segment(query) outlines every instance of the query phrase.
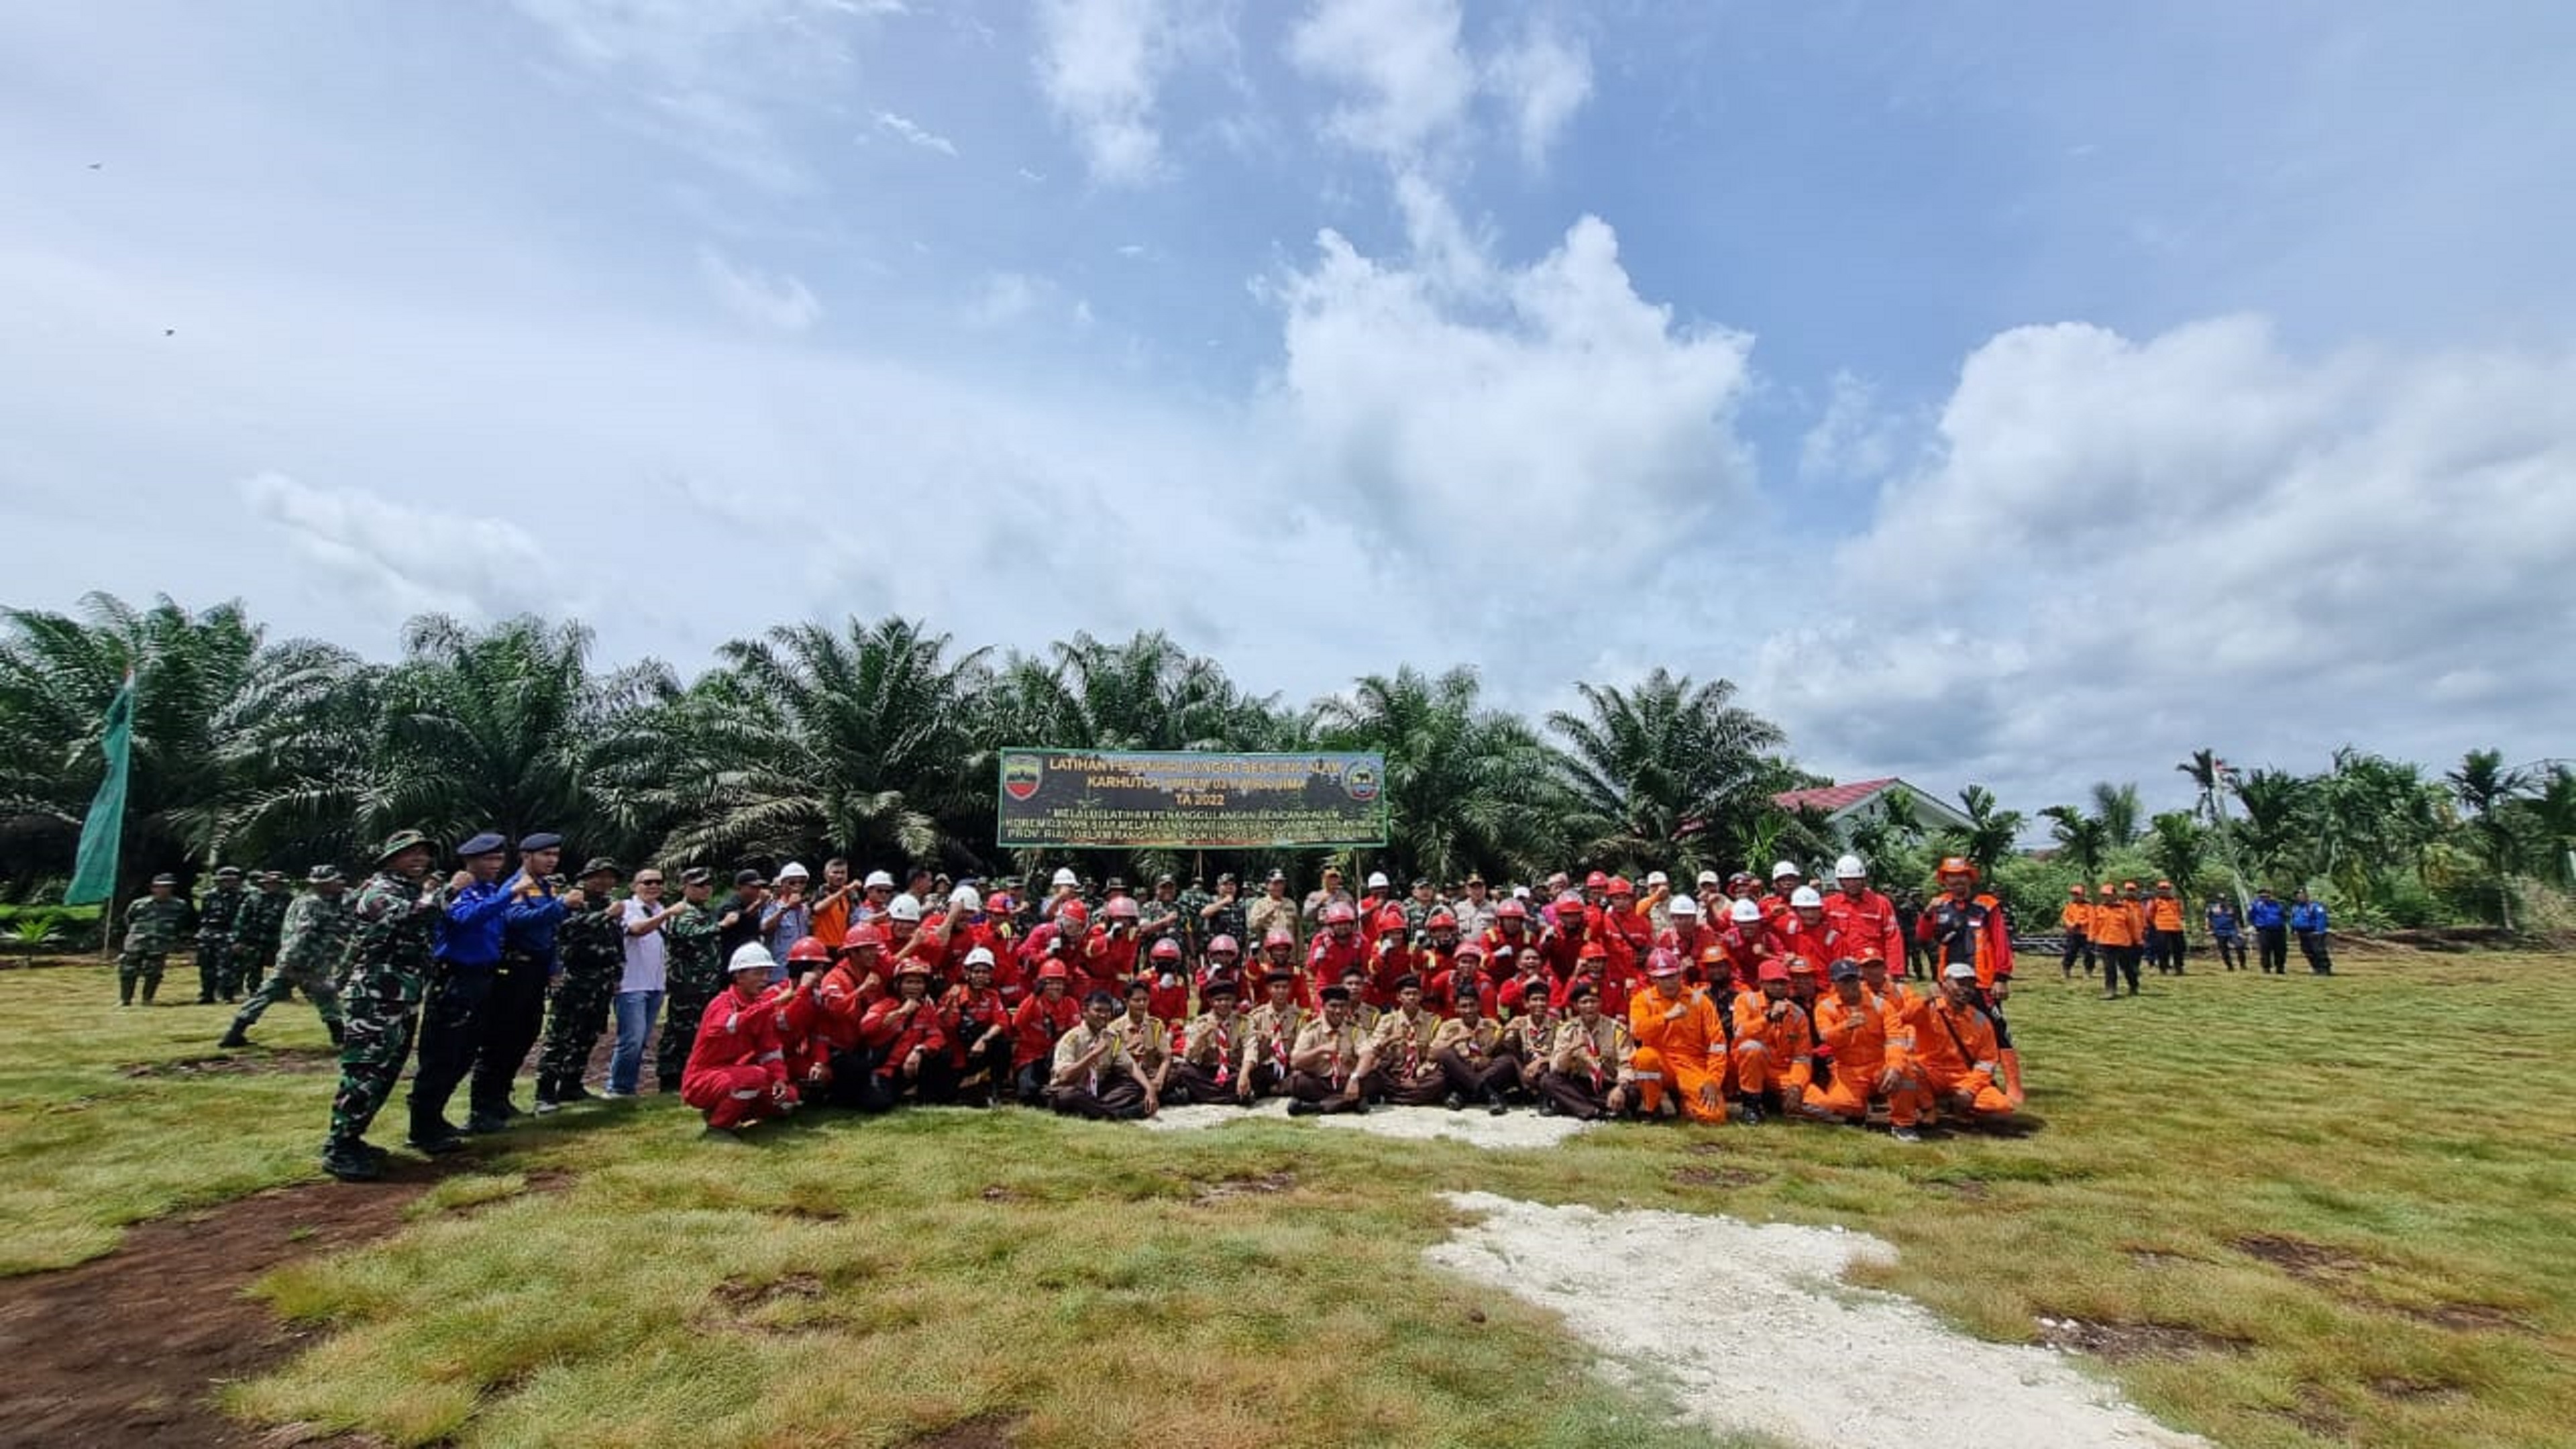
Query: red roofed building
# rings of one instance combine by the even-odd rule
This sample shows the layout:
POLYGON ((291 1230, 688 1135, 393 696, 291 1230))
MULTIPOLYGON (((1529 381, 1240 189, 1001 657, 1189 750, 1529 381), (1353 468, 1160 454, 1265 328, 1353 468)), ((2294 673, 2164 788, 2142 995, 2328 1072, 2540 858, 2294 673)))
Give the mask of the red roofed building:
POLYGON ((1780 808, 1794 812, 1804 809, 1820 810, 1838 832, 1855 816, 1892 807, 1900 811, 1909 811, 1916 822, 1928 830, 1948 826, 1966 829, 1970 823, 1962 813, 1899 778, 1885 777, 1780 793, 1772 798, 1780 808))

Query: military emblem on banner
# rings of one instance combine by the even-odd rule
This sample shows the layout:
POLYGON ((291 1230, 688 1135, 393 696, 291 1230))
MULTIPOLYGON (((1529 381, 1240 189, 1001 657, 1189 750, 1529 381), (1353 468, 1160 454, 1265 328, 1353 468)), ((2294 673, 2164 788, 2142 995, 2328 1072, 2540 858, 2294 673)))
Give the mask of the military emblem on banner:
POLYGON ((1365 762, 1353 762, 1343 773, 1343 788, 1352 800, 1364 803, 1374 800, 1379 792, 1379 781, 1377 771, 1365 762))
POLYGON ((1007 759, 1003 767, 1002 782, 1004 790, 1015 801, 1027 802, 1039 791, 1042 774, 1041 760, 1033 756, 1014 756, 1007 759))

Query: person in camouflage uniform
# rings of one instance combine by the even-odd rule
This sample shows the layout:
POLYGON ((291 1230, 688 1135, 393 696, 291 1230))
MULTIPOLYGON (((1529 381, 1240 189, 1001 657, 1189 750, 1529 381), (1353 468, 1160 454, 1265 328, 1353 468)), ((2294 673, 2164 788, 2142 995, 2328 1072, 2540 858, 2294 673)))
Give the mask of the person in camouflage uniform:
POLYGON ((245 996, 257 993, 268 972, 276 966, 281 948, 284 920, 294 899, 283 872, 268 869, 257 877, 257 892, 246 897, 241 937, 227 963, 238 977, 238 987, 245 996))
POLYGON ((197 908, 197 964, 200 982, 199 1004, 213 1004, 219 993, 227 1003, 238 997, 238 982, 229 963, 248 901, 242 886, 242 873, 237 867, 225 866, 217 869, 215 886, 207 892, 197 908))
POLYGON ((340 1085, 335 1095, 321 1165, 333 1176, 350 1182, 381 1177, 384 1153, 363 1141, 365 1133, 392 1092, 410 1053, 429 977, 434 934, 442 913, 438 884, 425 879, 434 852, 427 838, 413 830, 390 837, 375 855, 373 874, 350 905, 352 924, 341 973, 345 1034, 340 1085))
POLYGON ((314 866, 307 876, 312 890, 292 900, 285 910, 274 974, 250 993, 219 1045, 230 1049, 251 1045, 245 1033, 271 1006, 282 1004, 300 988, 318 1012, 335 1045, 344 1045, 344 1029, 335 980, 354 922, 342 875, 328 864, 314 866))
POLYGON ((1185 946, 1190 962, 1198 962, 1205 950, 1205 944, 1211 937, 1202 913, 1213 898, 1205 888, 1204 880, 1194 876, 1180 892, 1177 901, 1186 935, 1185 946))
POLYGON ((541 1114, 592 1096, 582 1084, 587 1065, 606 1024, 624 968, 623 906, 612 896, 623 870, 612 860, 600 856, 585 863, 575 891, 565 898, 566 912, 555 936, 562 968, 551 990, 545 1034, 539 1058, 535 1109, 541 1114))
POLYGON ((165 873, 151 879, 148 895, 131 901, 125 909, 126 934, 118 960, 119 1005, 132 1005, 139 982, 143 1004, 152 1005, 162 978, 167 957, 191 926, 193 911, 188 901, 177 894, 177 877, 165 873))
POLYGON ((705 1010, 731 983, 720 953, 720 913, 709 905, 714 876, 708 868, 694 867, 684 871, 682 910, 664 927, 667 946, 667 1012, 657 1051, 656 1072, 661 1092, 679 1092, 686 1064, 705 1010))

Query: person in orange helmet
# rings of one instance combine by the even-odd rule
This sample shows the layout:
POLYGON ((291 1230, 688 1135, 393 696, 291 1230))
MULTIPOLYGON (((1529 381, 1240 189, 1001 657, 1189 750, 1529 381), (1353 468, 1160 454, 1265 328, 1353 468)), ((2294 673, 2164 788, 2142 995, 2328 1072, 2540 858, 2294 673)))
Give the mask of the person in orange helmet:
POLYGON ((1996 1083, 2001 1061, 1997 1027, 1980 1002, 1973 965, 1954 962, 1943 969, 1940 996, 1929 1002, 1917 1020, 1913 1050, 1924 1080, 1938 1109, 1971 1119, 2003 1117, 2015 1111, 2015 1099, 1996 1083))
POLYGON ((2184 922, 2183 905, 2171 880, 2157 880, 2153 894, 2145 902, 2150 959, 2159 975, 2184 975, 2184 922))
POLYGON ((2082 956, 2088 977, 2092 976, 2096 965, 2095 945, 2091 937, 2092 914, 2095 908, 2088 899, 2086 886, 2080 881, 2069 886, 2069 900, 2061 910, 2060 923, 2063 940, 2061 955, 2061 978, 2071 981, 2073 967, 2078 955, 2082 956))
POLYGON ((1801 1104, 1813 1073, 1813 1036, 1808 1016, 1791 997, 1791 972, 1785 961, 1764 961, 1757 971, 1758 992, 1739 995, 1735 1000, 1732 1061, 1736 1093, 1735 1120, 1748 1126, 1763 1122, 1766 1098, 1776 1097, 1785 1112, 1801 1104))
POLYGON ((1992 895, 1975 893, 1979 875, 1976 865, 1963 857, 1944 858, 1935 874, 1942 893, 1927 905, 1917 921, 1917 938, 1932 946, 1936 979, 1948 980, 1950 966, 1967 964, 1979 990, 1980 1002, 1996 1033, 2005 1079, 2016 1102, 2022 1094, 2019 1061, 2001 1004, 2009 998, 2014 961, 2008 926, 1999 902, 1992 895))
POLYGON ((1705 993, 1683 982, 1683 964, 1671 952, 1659 949, 1648 955, 1649 989, 1636 995, 1629 1005, 1630 1034, 1636 1046, 1630 1059, 1639 1108, 1650 1117, 1658 1114, 1668 1097, 1691 1121, 1713 1123, 1724 1121, 1723 1083, 1727 1065, 1726 1037, 1716 1009, 1705 993))
POLYGON ((2104 1000, 2118 997, 2120 978, 2125 974, 2131 996, 2139 993, 2139 964, 2143 951, 2144 912, 2133 901, 2120 896, 2111 882, 2102 883, 2100 899, 2092 914, 2092 935, 2103 956, 2104 1000))

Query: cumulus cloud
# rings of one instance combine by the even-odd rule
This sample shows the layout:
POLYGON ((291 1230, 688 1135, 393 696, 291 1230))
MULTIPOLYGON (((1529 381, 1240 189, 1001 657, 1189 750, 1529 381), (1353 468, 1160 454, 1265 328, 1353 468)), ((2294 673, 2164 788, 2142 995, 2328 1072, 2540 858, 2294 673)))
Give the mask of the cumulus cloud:
POLYGON ((1879 408, 1875 386, 1848 371, 1838 371, 1831 379, 1826 407, 1801 441, 1797 467, 1799 479, 1808 482, 1880 478, 1896 463, 1904 422, 1879 408))
POLYGON ((1060 118, 1073 128, 1092 178, 1106 185, 1135 186, 1154 180, 1163 170, 1162 141, 1155 114, 1157 92, 1176 55, 1173 21, 1165 0, 1051 0, 1038 11, 1040 42, 1037 68, 1041 89, 1060 118))
POLYGON ((953 157, 958 154, 956 146, 948 138, 925 129, 910 119, 899 114, 880 110, 872 114, 877 127, 916 147, 953 157))
POLYGON ((2248 735, 2316 761, 2347 738, 2439 760, 2486 738, 2541 739, 2576 701, 2576 682, 2518 667, 2555 651, 2576 617, 2576 498, 2562 484, 2576 469, 2576 358, 2513 352, 2398 354, 2361 349, 2310 360, 2289 355, 2259 318, 2226 317, 2140 341, 2079 323, 2013 330, 1972 353, 1939 418, 1934 458, 1890 483, 1869 530, 1838 549, 1822 620, 1775 632, 1762 650, 1755 691, 1797 729, 1801 745, 1851 768, 1919 769, 2023 784, 2159 773, 2139 752, 2219 744, 2241 758, 2248 735), (2421 708, 2443 697, 2483 702, 2474 724, 2421 708))
POLYGON ((749 323, 790 333, 806 331, 822 315, 822 306, 805 284, 793 275, 782 274, 774 278, 758 270, 736 266, 712 249, 701 249, 699 260, 702 279, 719 301, 736 316, 749 323))
POLYGON ((1481 94, 1501 106, 1524 163, 1539 166, 1555 137, 1591 93, 1589 48, 1543 25, 1533 25, 1480 60, 1465 42, 1458 0, 1320 0, 1290 34, 1288 57, 1301 72, 1344 91, 1348 98, 1330 112, 1325 133, 1361 151, 1381 156, 1399 171, 1414 170, 1456 148, 1473 128, 1474 107, 1481 94))
POLYGON ((1485 65, 1485 86, 1511 113, 1523 163, 1534 168, 1542 164, 1555 137, 1591 94, 1592 74, 1588 48, 1545 28, 1535 28, 1496 55, 1485 65))
POLYGON ((562 574, 559 564, 531 535, 511 522, 454 509, 429 510, 353 488, 313 486, 273 471, 242 479, 238 490, 254 515, 286 531, 296 552, 395 616, 434 611, 477 621, 521 612, 564 609, 568 598, 547 585, 562 574))
MULTIPOLYGON (((1598 218, 1581 218, 1552 252, 1523 266, 1496 259, 1436 194, 1416 184, 1405 190, 1413 250, 1404 259, 1372 259, 1333 230, 1318 237, 1316 262, 1275 285, 1287 315, 1280 397, 1323 469, 1365 506, 1388 511, 1395 536, 1475 519, 1539 518, 1569 512, 1623 523, 1550 535, 1564 563, 1625 563, 1660 545, 1660 531, 1633 525, 1642 509, 1695 518, 1742 495, 1752 465, 1731 424, 1747 381, 1748 337, 1678 324, 1669 309, 1639 298, 1619 258, 1615 233, 1598 218)), ((1534 597, 1574 582, 1532 577, 1534 597)))

